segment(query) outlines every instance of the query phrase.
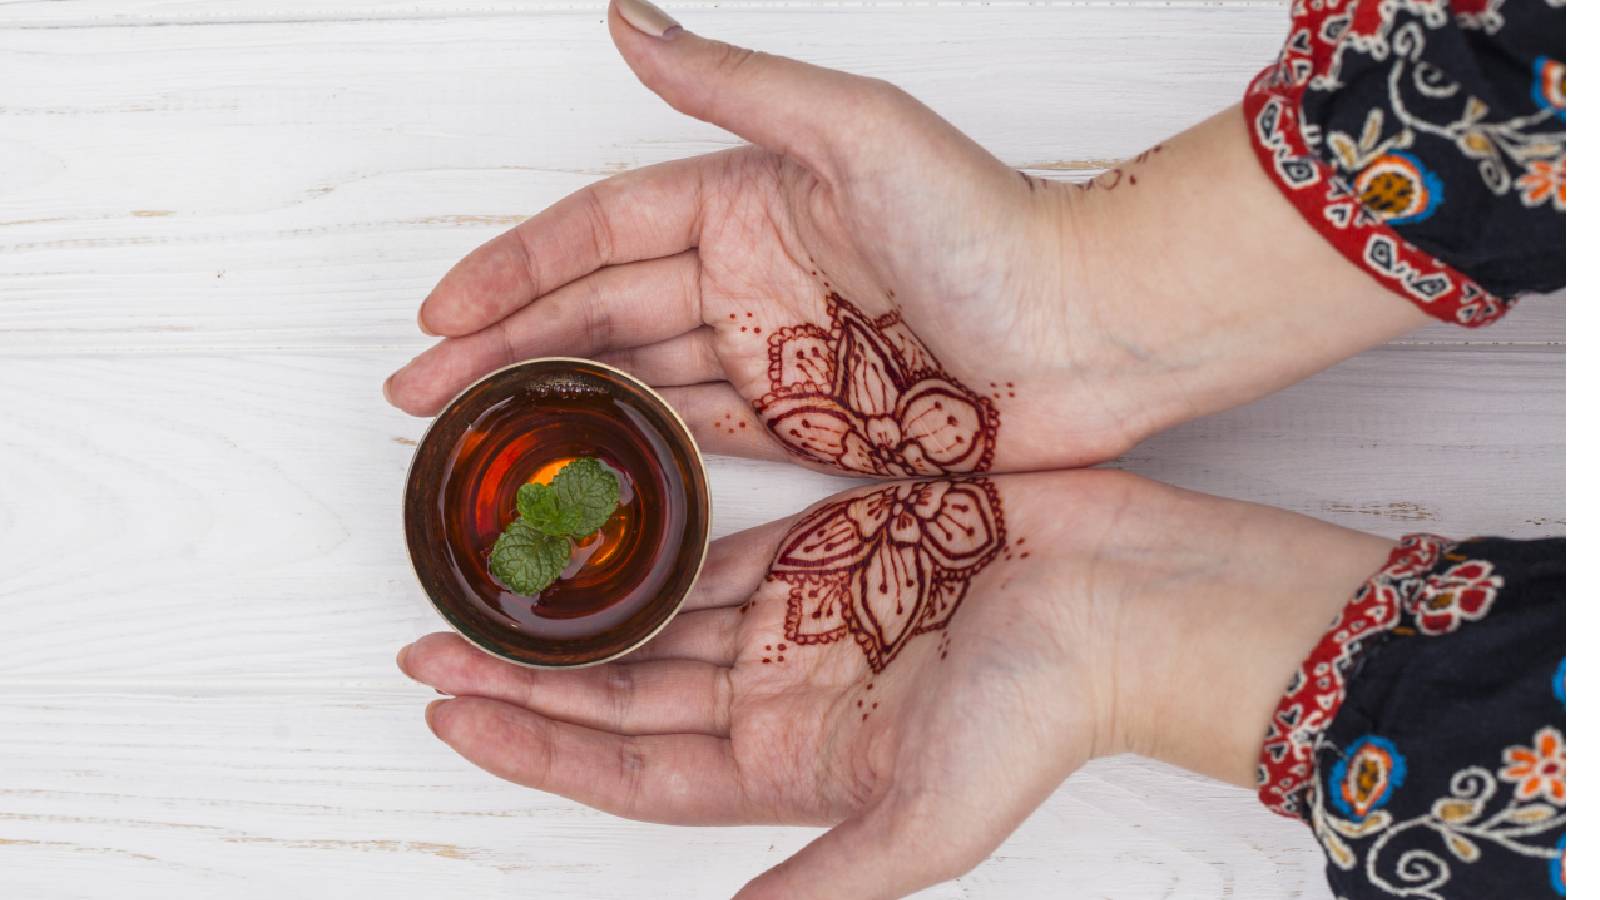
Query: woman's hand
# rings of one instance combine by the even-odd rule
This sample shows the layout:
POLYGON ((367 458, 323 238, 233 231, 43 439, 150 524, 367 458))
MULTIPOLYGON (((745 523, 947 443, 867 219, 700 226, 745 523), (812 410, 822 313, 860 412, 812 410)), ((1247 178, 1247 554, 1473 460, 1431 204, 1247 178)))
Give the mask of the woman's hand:
POLYGON ((731 47, 665 25, 628 3, 640 31, 612 9, 611 36, 640 79, 677 109, 735 131, 754 146, 637 170, 592 185, 476 250, 454 267, 422 305, 419 323, 447 339, 390 378, 385 393, 404 410, 430 415, 468 382, 497 367, 534 356, 589 355, 610 360, 662 388, 710 452, 781 458, 862 474, 899 476, 1072 466, 1108 459, 1156 429, 1261 395, 1424 320, 1324 245, 1258 171, 1235 108, 1098 179, 1092 189, 1038 181, 1007 167, 921 104, 889 84, 731 47))
POLYGON ((839 495, 798 517, 719 540, 685 609, 660 635, 623 661, 585 670, 534 672, 485 656, 452 634, 429 635, 401 652, 400 665, 411 676, 455 697, 430 706, 429 726, 467 759, 502 777, 633 818, 675 823, 791 823, 835 826, 795 857, 751 883, 741 897, 895 897, 964 872, 989 854, 1066 776, 1092 757, 1131 749, 1241 784, 1251 784, 1266 719, 1294 667, 1359 582, 1383 561, 1388 542, 1280 511, 1195 495, 1108 470, 1067 473, 893 483, 839 495))

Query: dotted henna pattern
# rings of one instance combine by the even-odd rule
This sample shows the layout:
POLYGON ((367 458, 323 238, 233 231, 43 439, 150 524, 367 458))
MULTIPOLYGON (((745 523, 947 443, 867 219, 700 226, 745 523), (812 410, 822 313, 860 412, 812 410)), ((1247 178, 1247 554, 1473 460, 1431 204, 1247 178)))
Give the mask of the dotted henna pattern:
POLYGON ((786 327, 768 337, 770 391, 753 404, 763 423, 789 452, 804 459, 860 474, 902 476, 987 471, 991 464, 1000 417, 994 403, 952 378, 896 311, 871 319, 837 293, 828 294, 829 328, 808 324, 786 327))
MULTIPOLYGON (((767 578, 789 584, 784 637, 798 646, 828 644, 852 635, 873 672, 881 672, 915 635, 944 631, 964 597, 971 579, 999 554, 1007 543, 1000 497, 990 478, 965 479, 902 483, 827 504, 804 517, 784 538, 767 578)), ((941 656, 948 651, 947 640, 940 643, 941 656)))

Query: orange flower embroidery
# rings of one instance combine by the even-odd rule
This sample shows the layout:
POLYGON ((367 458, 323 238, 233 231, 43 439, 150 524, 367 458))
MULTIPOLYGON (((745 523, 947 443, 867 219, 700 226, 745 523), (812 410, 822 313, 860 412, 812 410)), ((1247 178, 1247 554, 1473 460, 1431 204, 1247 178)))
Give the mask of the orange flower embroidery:
POLYGON ((1564 210, 1566 202, 1565 155, 1553 162, 1533 161, 1528 164, 1528 171, 1517 178, 1516 185, 1521 191, 1523 201, 1526 206, 1536 206, 1549 199, 1557 210, 1564 210))
POLYGON ((1566 754, 1562 732, 1552 727, 1544 727, 1536 733, 1531 747, 1515 746, 1506 748, 1503 752, 1504 765, 1498 774, 1500 778, 1516 785, 1515 797, 1519 800, 1529 800, 1542 795, 1554 803, 1564 805, 1566 754))

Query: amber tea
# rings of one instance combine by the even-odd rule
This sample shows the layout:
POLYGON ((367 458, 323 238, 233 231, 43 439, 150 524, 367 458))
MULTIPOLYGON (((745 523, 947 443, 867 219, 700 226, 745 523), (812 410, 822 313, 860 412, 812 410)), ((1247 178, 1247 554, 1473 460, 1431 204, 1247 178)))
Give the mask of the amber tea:
POLYGON ((681 421, 653 391, 616 370, 585 360, 536 360, 496 372, 466 390, 442 412, 419 446, 406 489, 407 540, 420 579, 442 614, 464 635, 496 655, 534 665, 579 665, 615 657, 640 644, 668 621, 697 575, 708 535, 709 500, 700 456, 681 421), (595 459, 616 478, 620 490, 615 511, 596 532, 574 541, 567 567, 555 581, 533 595, 519 594, 494 576, 488 560, 497 538, 517 516, 517 491, 529 482, 548 485, 563 468, 578 459, 595 459))

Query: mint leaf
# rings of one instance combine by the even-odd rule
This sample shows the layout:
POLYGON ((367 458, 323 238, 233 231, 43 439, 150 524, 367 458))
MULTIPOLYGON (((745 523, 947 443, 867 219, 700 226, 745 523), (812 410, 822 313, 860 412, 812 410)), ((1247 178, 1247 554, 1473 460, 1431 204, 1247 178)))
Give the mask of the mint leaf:
POLYGON ((570 538, 582 538, 600 529, 613 514, 620 500, 620 484, 615 474, 594 458, 581 458, 565 465, 548 485, 530 482, 519 487, 515 500, 518 516, 496 540, 489 557, 489 570, 505 587, 525 596, 535 596, 557 580, 570 561, 572 549, 570 538))
POLYGON ((548 486, 534 482, 521 485, 516 496, 516 506, 521 519, 526 521, 545 534, 557 535, 565 533, 562 524, 561 509, 554 491, 548 486))
POLYGON ((569 463, 556 474, 550 485, 560 511, 559 533, 580 538, 593 533, 605 524, 616 510, 620 497, 620 485, 616 476, 598 460, 593 458, 581 458, 569 463))
POLYGON ((506 587, 519 594, 533 596, 542 591, 557 579, 570 560, 571 544, 566 538, 542 532, 526 519, 518 518, 498 538, 490 554, 489 569, 506 587))

